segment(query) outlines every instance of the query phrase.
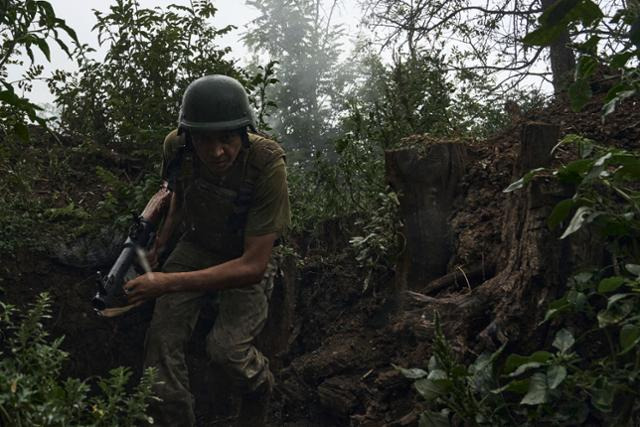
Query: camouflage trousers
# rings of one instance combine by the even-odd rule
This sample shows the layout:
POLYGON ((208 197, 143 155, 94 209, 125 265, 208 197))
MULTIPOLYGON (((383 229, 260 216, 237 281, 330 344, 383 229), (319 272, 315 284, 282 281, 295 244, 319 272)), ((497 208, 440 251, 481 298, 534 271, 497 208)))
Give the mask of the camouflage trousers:
MULTIPOLYGON (((191 426, 195 425, 194 400, 189 388, 189 378, 185 354, 185 348, 191 336, 203 304, 213 304, 217 306, 217 315, 214 325, 206 337, 206 351, 211 362, 225 369, 241 391, 249 392, 261 385, 269 373, 268 359, 253 345, 253 341, 263 328, 267 318, 269 297, 273 286, 275 267, 271 262, 262 281, 254 285, 212 293, 194 292, 185 292, 165 294, 156 300, 152 321, 147 332, 145 344, 145 367, 154 367, 157 371, 157 383, 153 391, 163 401, 151 403, 150 412, 156 426, 191 426)), ((178 264, 169 264, 162 269, 167 272, 186 271, 190 269, 178 264)))

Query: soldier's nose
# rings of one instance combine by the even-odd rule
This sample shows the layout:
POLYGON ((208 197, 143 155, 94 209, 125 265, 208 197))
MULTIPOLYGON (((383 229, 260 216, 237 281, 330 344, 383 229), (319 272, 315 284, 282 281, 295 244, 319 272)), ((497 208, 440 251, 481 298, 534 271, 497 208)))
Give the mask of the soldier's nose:
POLYGON ((222 145, 217 143, 213 145, 212 149, 212 153, 215 157, 219 157, 223 155, 224 153, 224 151, 222 145))

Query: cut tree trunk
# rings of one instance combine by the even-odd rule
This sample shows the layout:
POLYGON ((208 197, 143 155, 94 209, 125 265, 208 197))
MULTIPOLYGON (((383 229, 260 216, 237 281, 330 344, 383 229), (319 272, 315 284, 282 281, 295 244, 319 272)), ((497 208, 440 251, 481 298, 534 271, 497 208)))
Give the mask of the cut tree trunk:
MULTIPOLYGON (((422 304, 427 304, 426 309, 432 312, 436 310, 441 314, 444 330, 456 337, 457 346, 477 351, 494 348, 507 341, 529 342, 533 345, 545 336, 544 330, 536 326, 543 320, 547 304, 557 298, 563 290, 571 268, 573 257, 572 248, 567 240, 559 240, 559 232, 548 228, 546 220, 556 203, 571 194, 566 189, 548 178, 539 178, 534 180, 523 189, 504 195, 503 217, 494 219, 496 226, 502 226, 501 246, 496 263, 496 275, 472 289, 447 298, 433 298, 422 295, 422 304)), ((559 127, 550 124, 531 122, 523 126, 519 156, 514 166, 513 181, 531 169, 550 165, 550 151, 557 142, 559 135, 559 127)), ((424 328, 432 329, 429 314, 424 313, 424 328)), ((447 275, 439 279, 446 283, 447 275)))
POLYGON ((458 183, 464 172, 466 149, 462 143, 440 143, 432 144, 424 143, 386 151, 385 155, 387 180, 397 193, 399 197, 405 247, 398 264, 396 286, 398 291, 423 285, 445 274, 454 248, 454 237, 448 220, 449 218, 458 183))
MULTIPOLYGON (((468 296, 469 300, 464 306, 476 310, 486 310, 488 304, 491 308, 483 329, 478 336, 478 348, 493 348, 508 341, 537 343, 544 337, 544 330, 536 326, 543 320, 548 303, 557 298, 564 288, 569 272, 570 246, 568 241, 559 239, 558 230, 549 230, 546 221, 555 204, 567 196, 567 189, 545 178, 534 180, 522 190, 506 195, 502 232, 502 246, 497 266, 498 273, 468 296), (484 302, 480 304, 471 303, 473 299, 484 302)), ((550 153, 559 136, 559 126, 542 123, 530 122, 523 126, 519 158, 514 167, 514 180, 533 168, 548 166, 551 160, 550 153)), ((470 331, 474 339, 478 331, 470 331)), ((477 314, 471 316, 478 318, 477 314)))
MULTIPOLYGON (((489 324, 479 335, 484 345, 496 345, 511 340, 539 340, 539 331, 536 327, 544 318, 546 306, 560 294, 564 288, 569 272, 570 246, 568 241, 559 239, 558 231, 549 229, 546 221, 554 206, 567 195, 567 189, 543 177, 535 180, 522 190, 507 194, 505 206, 505 217, 503 221, 501 254, 498 259, 497 275, 478 288, 482 300, 490 301, 493 308, 489 324)), ((514 181, 531 169, 548 166, 551 160, 551 150, 558 140, 559 126, 542 123, 532 122, 525 125, 522 130, 520 156, 514 167, 514 181)))

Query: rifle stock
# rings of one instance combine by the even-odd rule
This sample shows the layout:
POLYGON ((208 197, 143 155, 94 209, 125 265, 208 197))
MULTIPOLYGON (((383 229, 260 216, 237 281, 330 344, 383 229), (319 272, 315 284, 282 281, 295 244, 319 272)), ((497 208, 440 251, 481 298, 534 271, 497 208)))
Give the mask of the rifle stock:
POLYGON ((137 249, 148 247, 156 230, 169 208, 172 192, 165 181, 160 189, 148 202, 141 215, 136 218, 123 245, 121 252, 106 276, 103 276, 99 271, 97 280, 98 290, 91 302, 95 310, 99 312, 113 305, 116 301, 124 296, 123 288, 125 276, 132 265, 136 256, 137 249))

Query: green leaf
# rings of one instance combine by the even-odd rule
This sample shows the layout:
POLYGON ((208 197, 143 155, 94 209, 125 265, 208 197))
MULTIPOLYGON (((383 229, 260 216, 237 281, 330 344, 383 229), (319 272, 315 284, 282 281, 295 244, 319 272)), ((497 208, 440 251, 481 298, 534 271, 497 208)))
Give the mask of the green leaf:
POLYGON ((579 60, 576 69, 576 74, 575 76, 576 80, 586 80, 593 75, 593 74, 598 67, 598 61, 593 57, 589 55, 582 55, 579 60))
POLYGON ((578 148, 580 156, 583 159, 588 157, 592 154, 594 147, 594 141, 591 140, 587 138, 582 138, 578 143, 578 148))
POLYGON ((607 306, 609 307, 618 303, 618 302, 633 296, 633 294, 627 293, 621 293, 610 296, 608 299, 608 303, 607 306))
POLYGON ((629 60, 635 56, 635 52, 625 52, 614 55, 610 60, 609 65, 613 68, 623 68, 629 60))
POLYGON ((555 145, 551 151, 552 155, 556 150, 557 148, 563 145, 569 144, 573 144, 577 146, 581 158, 586 158, 592 153, 593 149, 596 144, 593 140, 577 134, 569 134, 564 137, 555 145))
POLYGON ((605 101, 610 101, 615 100, 617 99, 619 94, 624 92, 627 91, 633 90, 633 87, 626 82, 622 82, 613 86, 607 93, 606 98, 605 96, 605 101))
POLYGON ((583 271, 573 276, 573 280, 578 284, 586 284, 590 282, 593 279, 594 273, 589 271, 583 271))
POLYGON ((491 391, 491 393, 496 394, 502 393, 502 392, 506 391, 522 395, 526 394, 528 390, 529 386, 529 379, 521 379, 517 380, 513 380, 509 382, 505 385, 497 389, 491 391))
POLYGON ((633 96, 637 93, 636 89, 625 82, 624 82, 617 85, 610 89, 605 98, 605 104, 603 107, 603 115, 607 115, 615 111, 617 103, 629 97, 633 96))
POLYGON ((589 217, 594 211, 590 207, 584 206, 580 206, 577 210, 567 228, 559 239, 563 239, 579 230, 585 223, 589 217))
POLYGON ((609 298, 606 310, 601 311, 597 315, 599 326, 601 328, 617 324, 624 320, 632 311, 634 306, 633 301, 626 299, 633 294, 616 294, 609 298))
POLYGON ((609 160, 613 157, 613 153, 612 152, 608 152, 597 159, 594 163, 594 168, 597 167, 601 167, 607 165, 609 160))
POLYGON ((427 376, 427 372, 421 369, 417 368, 413 368, 409 369, 398 366, 394 364, 391 365, 397 370, 404 376, 409 379, 416 379, 423 378, 427 376))
POLYGON ((593 160, 589 159, 582 159, 571 162, 565 166, 557 170, 556 175, 558 179, 561 183, 572 184, 577 184, 581 183, 584 174, 586 174, 591 168, 593 164, 593 160))
POLYGON ((619 341, 621 350, 619 354, 621 355, 626 353, 633 349, 640 341, 640 327, 637 325, 630 324, 626 324, 622 326, 620 332, 619 341))
POLYGON ((552 345, 553 347, 558 349, 562 354, 566 353, 575 343, 575 339, 572 334, 568 330, 563 328, 557 332, 552 345))
POLYGON ((593 24, 604 17, 604 15, 602 11, 597 4, 590 0, 584 0, 580 2, 577 8, 574 9, 574 15, 571 19, 579 19, 584 26, 589 26, 593 24))
POLYGON ((547 371, 547 380, 549 389, 553 390, 557 388, 564 380, 567 376, 567 370, 564 366, 560 365, 552 365, 547 371))
POLYGON ((630 273, 640 278, 640 265, 636 264, 626 264, 625 267, 626 270, 630 273))
POLYGON ((14 91, 12 89, 10 90, 6 90, 0 91, 0 101, 3 101, 10 105, 12 105, 16 106, 20 103, 21 99, 20 97, 16 95, 14 91))
POLYGON ((504 368, 504 372, 508 374, 508 373, 512 372, 522 365, 531 362, 537 362, 541 364, 544 363, 552 357, 551 353, 544 351, 537 351, 531 355, 525 356, 514 354, 509 355, 505 363, 504 368))
POLYGON ((51 59, 50 54, 50 50, 49 46, 45 40, 40 38, 37 38, 35 42, 43 53, 49 62, 51 59))
POLYGON ((567 19, 574 8, 576 8, 581 2, 581 0, 558 0, 545 10, 545 11, 539 18, 540 23, 544 25, 557 25, 562 23, 566 23, 567 19))
POLYGON ((437 358, 435 356, 431 356, 428 363, 428 369, 429 371, 441 368, 437 358))
POLYGON ((633 158, 620 163, 622 163, 622 167, 618 169, 615 173, 616 177, 633 179, 636 180, 640 180, 640 158, 633 158))
POLYGON ((516 181, 510 184, 507 188, 502 191, 504 192, 511 192, 523 188, 527 184, 540 172, 546 170, 545 168, 536 168, 526 173, 523 177, 516 181))
POLYGON ((568 303, 566 295, 554 301, 552 301, 549 305, 548 309, 558 309, 566 306, 568 303))
POLYGON ((601 280, 599 284, 597 289, 599 293, 605 293, 614 291, 620 287, 621 285, 625 283, 625 278, 620 276, 616 276, 607 278, 601 280))
POLYGON ((575 203, 573 199, 566 199, 556 204, 556 205, 549 216, 547 220, 547 224, 550 229, 552 229, 559 225, 568 215, 572 208, 574 207, 575 203))
POLYGON ((577 48, 579 51, 588 53, 592 55, 597 55, 597 48, 600 42, 601 38, 597 35, 593 35, 585 42, 578 45, 577 48))
POLYGON ((15 134, 23 141, 25 142, 29 141, 29 132, 28 128, 26 124, 22 122, 16 122, 13 129, 15 134))
POLYGON ((444 370, 436 369, 431 371, 430 371, 427 378, 430 380, 434 381, 443 380, 447 380, 447 374, 444 370))
POLYGON ((555 26, 549 27, 544 26, 537 29, 529 33, 524 37, 522 41, 524 44, 536 46, 547 46, 551 44, 558 38, 566 31, 566 27, 559 25, 555 26))
POLYGON ((439 381, 438 382, 423 378, 418 380, 414 382, 414 387, 423 398, 428 402, 430 402, 434 400, 438 397, 446 393, 447 389, 446 384, 439 381))
POLYGON ((529 384, 529 388, 527 393, 520 402, 521 404, 526 405, 539 405, 547 402, 548 396, 547 376, 543 373, 535 373, 531 378, 529 384))
POLYGON ((512 378, 516 377, 521 375, 527 371, 534 369, 536 369, 544 365, 542 364, 544 363, 536 362, 528 362, 518 366, 518 368, 508 376, 512 378))
POLYGON ((592 95, 591 88, 589 82, 585 79, 578 79, 569 86, 568 91, 571 106, 573 111, 577 112, 581 111, 585 104, 591 99, 592 95))
POLYGON ((557 308, 553 308, 549 309, 546 311, 544 319, 540 322, 540 325, 554 318, 559 314, 565 311, 571 307, 572 306, 566 303, 562 306, 557 308))
POLYGON ((479 356, 476 359, 469 367, 468 371, 472 376, 470 383, 474 392, 483 393, 487 393, 495 386, 494 373, 494 362, 502 353, 507 344, 505 343, 497 350, 491 354, 483 353, 479 356))

